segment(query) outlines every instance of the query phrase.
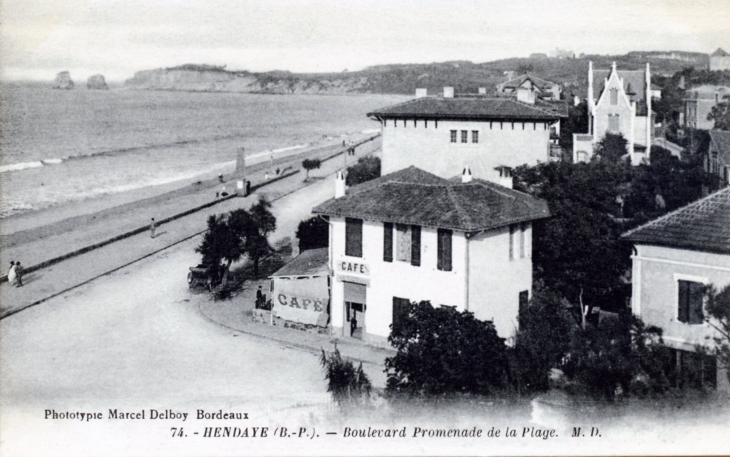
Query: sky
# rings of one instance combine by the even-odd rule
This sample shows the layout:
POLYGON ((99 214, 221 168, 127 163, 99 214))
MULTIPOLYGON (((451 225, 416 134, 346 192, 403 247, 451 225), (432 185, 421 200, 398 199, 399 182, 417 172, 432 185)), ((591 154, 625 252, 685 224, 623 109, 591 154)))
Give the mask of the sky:
POLYGON ((730 52, 730 0, 419 0, 122 0, 0 0, 0 78, 7 80, 52 80, 59 71, 69 71, 76 81, 101 72, 109 81, 124 81, 137 71, 190 63, 226 65, 228 69, 253 71, 286 70, 297 72, 336 72, 392 63, 421 63, 461 60, 480 62, 512 57, 525 57, 535 52, 549 53, 557 48, 590 54, 623 54, 630 51, 677 50, 711 53, 720 46, 730 52))

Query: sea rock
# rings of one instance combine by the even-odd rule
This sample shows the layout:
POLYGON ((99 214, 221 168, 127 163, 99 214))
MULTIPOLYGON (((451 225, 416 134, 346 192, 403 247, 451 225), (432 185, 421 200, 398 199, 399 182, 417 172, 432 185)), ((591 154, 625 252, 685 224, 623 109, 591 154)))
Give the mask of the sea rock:
POLYGON ((97 90, 108 90, 109 88, 105 80, 104 76, 100 74, 90 76, 87 80, 87 88, 97 90))
POLYGON ((53 86, 54 89, 74 89, 74 84, 72 80, 68 71, 63 71, 58 73, 55 79, 53 86))

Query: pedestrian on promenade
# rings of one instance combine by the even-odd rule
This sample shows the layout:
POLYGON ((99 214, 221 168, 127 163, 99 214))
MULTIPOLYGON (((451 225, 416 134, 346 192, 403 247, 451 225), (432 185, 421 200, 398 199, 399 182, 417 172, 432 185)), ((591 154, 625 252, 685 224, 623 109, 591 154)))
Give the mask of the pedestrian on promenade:
POLYGON ((155 237, 155 232, 157 225, 154 218, 151 218, 151 221, 149 226, 151 239, 155 237))
POLYGON ((263 297, 262 286, 259 286, 257 291, 256 294, 256 308, 261 308, 263 304, 263 297))
POLYGON ((251 182, 248 180, 246 180, 246 190, 245 192, 246 196, 250 195, 251 193, 251 182))
POLYGON ((280 168, 277 167, 276 171, 276 175, 277 177, 280 173, 280 168))
POLYGON ((265 181, 268 181, 269 179, 269 174, 268 170, 265 174, 265 181))
POLYGON ((356 315, 357 311, 355 310, 353 310, 353 315, 350 322, 351 337, 354 337, 354 333, 357 327, 357 320, 356 315))
POLYGON ((17 283, 17 275, 15 263, 16 262, 12 261, 10 263, 10 268, 8 272, 7 277, 8 281, 10 284, 15 286, 17 283))
POLYGON ((219 181, 219 182, 223 183, 224 182, 223 175, 224 174, 220 174, 218 175, 219 181))
POLYGON ((21 287, 23 285, 22 282, 23 268, 21 265, 20 261, 17 261, 15 266, 16 276, 16 283, 17 287, 21 287))

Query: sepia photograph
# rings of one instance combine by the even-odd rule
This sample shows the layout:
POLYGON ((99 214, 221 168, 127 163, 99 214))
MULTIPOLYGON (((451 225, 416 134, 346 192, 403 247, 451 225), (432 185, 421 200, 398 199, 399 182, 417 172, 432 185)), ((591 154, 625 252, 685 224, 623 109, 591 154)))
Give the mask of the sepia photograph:
POLYGON ((679 455, 728 455, 730 422, 730 3, 726 0, 452 0, 346 0, 0 0, 0 456, 196 456, 679 455))

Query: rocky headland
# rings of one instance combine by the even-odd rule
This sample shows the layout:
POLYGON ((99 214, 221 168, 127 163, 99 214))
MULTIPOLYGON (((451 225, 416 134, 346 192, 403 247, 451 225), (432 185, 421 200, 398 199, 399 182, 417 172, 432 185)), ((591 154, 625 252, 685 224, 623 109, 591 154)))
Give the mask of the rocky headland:
POLYGON ((94 90, 108 90, 109 88, 103 75, 99 74, 90 76, 87 80, 87 88, 94 90))
POLYGON ((71 78, 69 71, 62 71, 57 74, 52 87, 55 89, 74 89, 74 83, 71 78))

